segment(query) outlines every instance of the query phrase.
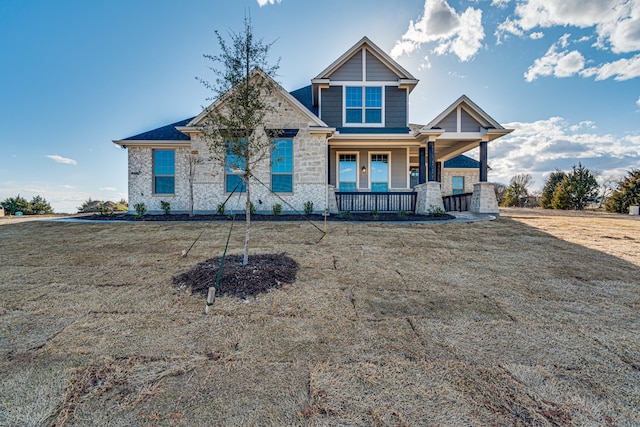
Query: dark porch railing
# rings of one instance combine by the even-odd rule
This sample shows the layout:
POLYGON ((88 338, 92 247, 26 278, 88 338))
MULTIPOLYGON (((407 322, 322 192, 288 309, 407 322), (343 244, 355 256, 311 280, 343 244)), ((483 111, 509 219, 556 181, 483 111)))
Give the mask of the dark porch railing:
POLYGON ((414 212, 416 203, 416 192, 336 192, 336 200, 339 211, 364 212, 378 211, 379 212, 394 212, 401 211, 414 212))
POLYGON ((455 195, 443 196, 444 211, 456 211, 460 212, 463 211, 468 211, 471 203, 472 193, 464 193, 455 195))

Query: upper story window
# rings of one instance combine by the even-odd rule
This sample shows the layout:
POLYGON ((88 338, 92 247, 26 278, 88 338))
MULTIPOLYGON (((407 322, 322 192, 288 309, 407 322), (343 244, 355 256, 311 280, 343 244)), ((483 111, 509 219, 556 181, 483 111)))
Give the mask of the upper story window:
POLYGON ((175 150, 153 150, 153 158, 154 194, 175 194, 175 150))
POLYGON ((382 87, 378 86, 365 87, 355 86, 347 86, 345 89, 345 124, 363 124, 382 125, 382 107, 383 103, 382 96, 382 87))

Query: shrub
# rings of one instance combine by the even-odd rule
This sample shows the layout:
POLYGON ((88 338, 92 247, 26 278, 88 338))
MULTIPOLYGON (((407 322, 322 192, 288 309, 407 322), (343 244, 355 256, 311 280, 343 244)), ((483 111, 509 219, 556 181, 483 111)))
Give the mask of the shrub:
POLYGON ((311 201, 308 201, 304 203, 304 211, 305 215, 311 215, 313 211, 314 205, 315 204, 311 201))
POLYGON ((169 215, 170 213, 171 208, 170 206, 170 202, 165 201, 161 201, 161 208, 164 212, 165 215, 169 215))
POLYGON ((428 216, 439 217, 445 215, 445 213, 446 213, 444 209, 438 206, 432 206, 427 210, 427 214, 428 216))
POLYGON ((252 203, 254 202, 250 202, 250 214, 252 215, 256 214, 256 209, 254 204, 252 203))
POLYGON ((146 212, 146 205, 143 203, 136 203, 134 206, 136 213, 135 217, 137 218, 141 218, 146 212))
POLYGON ((338 217, 341 218, 349 218, 351 217, 351 213, 348 209, 347 211, 343 211, 338 214, 338 217))
POLYGON ((225 204, 223 203, 221 203, 217 205, 216 212, 217 215, 224 215, 225 213, 225 204))
POLYGON ((377 210, 372 210, 371 213, 372 217, 377 220, 379 217, 380 216, 377 210))
POLYGON ((279 203, 277 203, 272 206, 272 213, 274 216, 278 216, 281 214, 282 210, 282 205, 279 203))
POLYGON ((408 212, 404 210, 400 210, 396 212, 399 218, 404 218, 408 217, 408 212))

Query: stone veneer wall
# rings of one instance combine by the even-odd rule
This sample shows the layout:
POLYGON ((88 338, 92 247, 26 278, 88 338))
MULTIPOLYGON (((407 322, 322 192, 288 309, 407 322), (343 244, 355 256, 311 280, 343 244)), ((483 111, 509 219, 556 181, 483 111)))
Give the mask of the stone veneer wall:
POLYGON ((416 198, 416 214, 428 214, 431 209, 439 209, 444 211, 444 206, 442 198, 442 193, 440 183, 435 181, 431 181, 424 184, 415 185, 414 189, 417 193, 416 198))
POLYGON ((479 182, 479 170, 475 169, 443 169, 441 180, 442 195, 445 196, 452 195, 452 177, 456 176, 460 176, 464 177, 464 193, 473 193, 474 185, 479 182))
MULTIPOLYGON (((264 185, 253 179, 250 184, 251 199, 258 213, 270 213, 276 203, 281 203, 283 214, 299 211, 303 213, 305 202, 312 201, 316 213, 324 212, 328 188, 326 184, 326 165, 327 145, 325 135, 310 134, 309 129, 313 122, 279 94, 271 96, 270 102, 277 108, 278 114, 271 113, 266 119, 267 128, 280 129, 300 129, 293 141, 293 193, 270 193, 271 176, 270 161, 266 160, 254 170, 254 174, 264 185)), ((223 165, 209 159, 209 152, 206 142, 200 137, 194 136, 189 147, 176 148, 175 164, 176 178, 175 195, 153 195, 152 148, 129 147, 129 212, 135 212, 134 204, 144 202, 149 213, 162 213, 160 201, 167 201, 171 203, 171 209, 173 213, 188 212, 189 205, 188 158, 189 152, 196 151, 200 163, 196 167, 193 189, 194 197, 194 213, 215 213, 219 204, 224 202, 230 194, 225 192, 225 173, 223 165)), ((245 211, 245 193, 239 193, 234 195, 227 201, 226 212, 245 211)), ((174 148, 159 143, 157 148, 174 148)))
POLYGON ((470 211, 476 213, 481 213, 499 215, 499 209, 496 197, 493 183, 482 182, 474 184, 474 189, 471 201, 470 211))

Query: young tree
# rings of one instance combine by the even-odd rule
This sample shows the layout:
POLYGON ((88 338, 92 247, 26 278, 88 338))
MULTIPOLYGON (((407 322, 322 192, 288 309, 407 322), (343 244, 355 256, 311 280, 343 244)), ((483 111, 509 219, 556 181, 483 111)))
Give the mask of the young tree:
POLYGON ((605 205, 605 209, 610 212, 623 213, 628 213, 630 205, 640 205, 640 169, 632 169, 623 180, 619 182, 617 188, 606 201, 605 205))
POLYGON ((507 187, 505 184, 501 183, 494 183, 494 189, 496 197, 497 202, 500 206, 501 205, 503 200, 505 191, 506 191, 507 187))
POLYGON ((548 209, 552 207, 552 202, 556 188, 563 181, 566 176, 565 172, 560 170, 556 170, 549 175, 542 190, 542 194, 540 200, 540 206, 545 209, 548 209))
POLYGON ((569 210, 572 206, 572 202, 569 188, 570 186, 569 179, 566 175, 562 181, 556 185, 551 202, 551 206, 553 209, 564 210, 569 210))
POLYGON ((189 188, 189 216, 192 217, 193 215, 194 200, 193 189, 194 182, 196 170, 198 164, 202 163, 202 160, 198 156, 198 151, 195 150, 190 152, 186 155, 187 169, 187 173, 189 188))
POLYGON ((533 184, 533 180, 530 174, 518 174, 511 178, 510 183, 506 190, 505 190, 502 202, 502 206, 512 206, 523 207, 527 202, 529 194, 529 187, 533 184))
POLYGON ((262 40, 254 37, 250 18, 245 18, 243 31, 238 33, 229 32, 230 42, 226 42, 216 30, 216 34, 221 51, 218 55, 204 55, 215 64, 210 67, 216 77, 214 84, 199 79, 206 87, 214 92, 215 103, 206 108, 206 119, 202 129, 212 158, 228 171, 233 171, 241 180, 236 187, 236 191, 244 191, 246 196, 245 211, 245 236, 243 265, 248 264, 248 252, 250 237, 251 191, 251 179, 257 164, 270 158, 273 143, 265 128, 267 114, 275 110, 268 100, 276 88, 275 78, 279 61, 274 65, 270 65, 267 59, 268 53, 273 43, 266 44, 262 40))
POLYGON ((595 201, 598 194, 598 190, 599 186, 596 179, 589 169, 579 163, 578 168, 574 165, 571 172, 567 173, 564 179, 556 188, 552 202, 553 209, 569 209, 584 210, 588 203, 595 201))

